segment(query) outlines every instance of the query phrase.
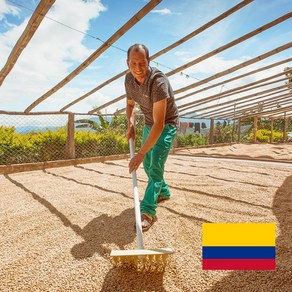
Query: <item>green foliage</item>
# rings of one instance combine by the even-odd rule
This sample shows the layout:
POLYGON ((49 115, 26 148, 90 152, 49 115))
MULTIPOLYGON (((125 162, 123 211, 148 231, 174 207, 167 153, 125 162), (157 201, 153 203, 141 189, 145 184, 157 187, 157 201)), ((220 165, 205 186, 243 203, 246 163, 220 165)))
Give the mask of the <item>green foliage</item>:
POLYGON ((121 136, 113 131, 109 131, 105 133, 100 133, 98 134, 90 132, 75 132, 75 141, 76 157, 79 158, 99 156, 111 155, 115 154, 128 153, 128 143, 125 136, 121 136))
POLYGON ((252 132, 252 127, 251 125, 246 127, 244 127, 246 128, 242 130, 242 126, 241 125, 240 141, 241 143, 245 143, 250 141, 250 135, 252 132))
MULTIPOLYGON (((44 132, 38 132, 32 131, 26 134, 16 133, 14 127, 6 127, 0 126, 0 164, 9 164, 35 162, 58 160, 66 158, 66 147, 67 130, 64 128, 60 128, 55 131, 47 130, 44 132)), ((105 133, 83 132, 75 131, 75 141, 76 157, 78 158, 117 154, 128 153, 128 143, 123 132, 123 136, 112 130, 110 130, 105 133)))
POLYGON ((58 129, 54 131, 47 130, 46 132, 36 132, 32 131, 26 134, 15 133, 15 127, 5 127, 1 126, 0 129, 0 164, 10 164, 32 162, 54 160, 60 159, 64 158, 64 148, 66 141, 66 130, 62 128, 58 129))
MULTIPOLYGON (((273 130, 275 131, 282 132, 284 128, 284 120, 282 119, 274 119, 273 122, 273 130)), ((261 129, 271 129, 271 121, 272 120, 263 118, 264 119, 259 119, 258 123, 258 127, 261 129)), ((291 126, 292 128, 292 123, 291 126)))
POLYGON ((203 135, 195 133, 197 134, 188 133, 190 134, 188 134, 184 136, 178 135, 177 137, 178 147, 183 147, 205 145, 207 144, 207 138, 203 135))
POLYGON ((110 124, 110 128, 123 135, 126 133, 127 127, 127 119, 126 115, 120 115, 118 116, 114 116, 110 124))
MULTIPOLYGON (((269 143, 271 140, 271 134, 272 134, 270 130, 262 129, 260 130, 258 130, 257 133, 256 137, 258 142, 269 143)), ((273 140, 274 142, 278 142, 282 140, 283 138, 283 133, 278 132, 274 131, 273 132, 273 140)), ((254 137, 254 133, 251 133, 250 136, 250 141, 253 141, 254 137)))
POLYGON ((85 129, 89 128, 99 133, 105 133, 109 127, 109 122, 105 120, 103 116, 99 115, 101 116, 98 116, 99 120, 99 123, 90 119, 80 119, 75 121, 76 127, 76 128, 85 129))
MULTIPOLYGON (((227 125, 224 127, 223 125, 219 124, 217 124, 214 133, 214 143, 226 143, 231 142, 232 130, 232 125, 227 125)), ((236 137, 233 137, 233 141, 234 139, 236 137)))
MULTIPOLYGON (((66 148, 67 131, 66 127, 59 128, 54 131, 48 129, 44 132, 38 131, 34 131, 24 134, 15 132, 15 127, 10 127, 0 126, 0 164, 10 164, 49 161, 63 159, 67 159, 66 148)), ((75 148, 76 158, 80 158, 109 155, 127 153, 129 152, 128 145, 125 135, 127 127, 127 120, 125 115, 121 115, 113 118, 110 122, 106 121, 102 123, 91 122, 90 131, 75 131, 75 148)), ((188 147, 208 144, 208 137, 209 133, 207 131, 206 135, 194 133, 190 133, 184 136, 177 136, 178 147, 188 147)), ((223 143, 230 142, 232 134, 235 136, 237 132, 232 133, 233 125, 222 125, 217 123, 214 133, 214 143, 223 143)), ((142 134, 144 125, 143 116, 136 116, 136 146, 138 150, 141 146, 142 134)), ((274 142, 278 142, 283 140, 283 122, 280 120, 274 120, 274 129, 280 129, 273 132, 274 142)), ((261 129, 257 133, 257 140, 261 142, 270 142, 271 130, 261 129)), ((251 133, 252 121, 245 121, 246 134, 241 133, 241 143, 243 138, 248 141, 253 140, 253 134, 251 133)), ((270 127, 267 120, 261 119, 261 127, 270 127)), ((292 122, 289 123, 288 131, 292 131, 292 122)), ((85 124, 88 120, 80 120, 80 125, 85 124)), ((234 142, 236 137, 232 137, 234 142)))

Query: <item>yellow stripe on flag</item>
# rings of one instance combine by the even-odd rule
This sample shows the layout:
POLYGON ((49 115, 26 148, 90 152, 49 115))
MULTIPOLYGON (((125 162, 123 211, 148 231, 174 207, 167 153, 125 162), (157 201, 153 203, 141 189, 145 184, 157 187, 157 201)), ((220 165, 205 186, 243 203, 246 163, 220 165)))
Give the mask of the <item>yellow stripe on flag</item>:
POLYGON ((275 223, 203 223, 202 230, 202 246, 276 246, 276 227, 275 223))

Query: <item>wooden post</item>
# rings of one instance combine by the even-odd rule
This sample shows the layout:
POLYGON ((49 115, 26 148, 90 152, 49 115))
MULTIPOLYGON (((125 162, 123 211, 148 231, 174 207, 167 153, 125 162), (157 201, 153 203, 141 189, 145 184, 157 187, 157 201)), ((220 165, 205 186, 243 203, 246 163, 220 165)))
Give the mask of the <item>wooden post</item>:
POLYGON ((241 136, 240 127, 241 121, 239 118, 238 122, 237 137, 237 143, 241 142, 240 141, 240 134, 241 136))
POLYGON ((66 153, 68 158, 70 159, 74 159, 75 157, 75 149, 74 132, 74 115, 73 113, 69 113, 68 118, 67 134, 66 149, 66 153))
POLYGON ((230 140, 231 143, 234 142, 233 139, 234 134, 236 126, 235 122, 236 124, 235 119, 233 119, 233 124, 231 136, 231 142, 230 140))
POLYGON ((177 136, 176 136, 173 142, 172 148, 172 152, 170 153, 175 154, 175 149, 178 148, 178 143, 177 136))
POLYGON ((253 129, 254 137, 253 142, 256 143, 257 141, 256 135, 257 133, 257 129, 258 117, 254 117, 254 125, 253 129))
POLYGON ((212 118, 210 121, 210 131, 209 140, 209 144, 213 144, 214 142, 214 121, 212 118))
POLYGON ((274 120, 275 119, 271 118, 271 132, 270 143, 273 143, 274 141, 274 134, 273 136, 274 132, 273 134, 274 129, 273 131, 273 124, 274 120))
POLYGON ((284 114, 284 123, 283 138, 283 142, 287 142, 287 138, 288 126, 288 118, 286 118, 286 111, 284 114))

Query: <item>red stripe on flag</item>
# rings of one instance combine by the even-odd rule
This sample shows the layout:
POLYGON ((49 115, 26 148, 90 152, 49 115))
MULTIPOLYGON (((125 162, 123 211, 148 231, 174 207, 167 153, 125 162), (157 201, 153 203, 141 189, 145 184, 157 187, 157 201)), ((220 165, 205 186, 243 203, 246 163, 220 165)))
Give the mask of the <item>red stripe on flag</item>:
POLYGON ((276 266, 276 262, 275 259, 203 259, 202 264, 202 269, 205 270, 275 270, 276 266))

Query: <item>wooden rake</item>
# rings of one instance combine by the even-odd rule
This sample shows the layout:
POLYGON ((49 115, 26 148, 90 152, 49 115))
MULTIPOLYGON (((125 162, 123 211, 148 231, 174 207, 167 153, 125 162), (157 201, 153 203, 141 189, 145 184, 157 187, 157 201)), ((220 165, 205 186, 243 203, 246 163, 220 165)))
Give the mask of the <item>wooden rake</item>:
MULTIPOLYGON (((146 268, 148 267, 150 268, 154 266, 157 268, 159 266, 165 266, 167 263, 168 256, 174 252, 171 248, 151 249, 144 249, 143 244, 140 207, 139 196, 136 171, 132 171, 133 188, 134 194, 135 216, 136 223, 137 243, 137 249, 131 250, 112 250, 110 256, 112 257, 113 261, 116 266, 121 265, 132 265, 138 267, 146 268)), ((129 140, 130 148, 130 157, 132 158, 134 155, 134 144, 132 138, 129 140)))

